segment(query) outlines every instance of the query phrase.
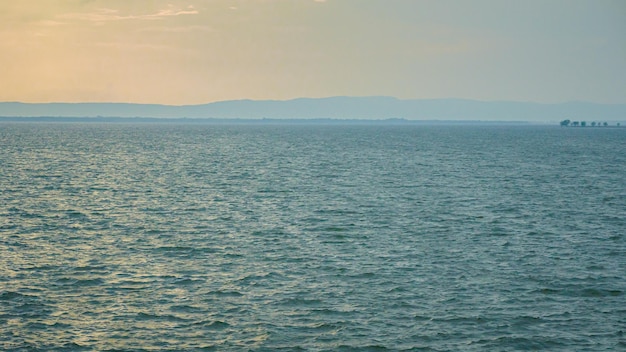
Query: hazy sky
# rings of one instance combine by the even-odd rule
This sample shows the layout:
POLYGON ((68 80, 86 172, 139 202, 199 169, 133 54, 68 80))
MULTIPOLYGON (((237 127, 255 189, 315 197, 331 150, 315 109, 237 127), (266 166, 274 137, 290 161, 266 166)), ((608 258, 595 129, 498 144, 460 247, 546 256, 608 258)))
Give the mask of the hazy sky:
POLYGON ((287 99, 304 96, 308 97, 385 95, 401 98, 456 98, 550 102, 578 100, 626 104, 626 0, 620 0, 283 0, 0 0, 0 101, 44 102, 57 101, 70 102, 91 101, 179 104, 194 104, 233 99, 287 99))

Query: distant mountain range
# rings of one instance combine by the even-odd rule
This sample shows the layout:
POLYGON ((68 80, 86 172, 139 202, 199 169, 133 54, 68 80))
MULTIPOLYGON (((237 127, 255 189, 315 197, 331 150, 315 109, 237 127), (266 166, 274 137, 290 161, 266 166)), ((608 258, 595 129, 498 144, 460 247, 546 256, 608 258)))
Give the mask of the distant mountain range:
POLYGON ((593 121, 626 121, 626 104, 600 104, 584 102, 571 102, 555 104, 548 104, 525 102, 497 101, 490 102, 459 99, 403 100, 390 97, 331 97, 327 98, 301 98, 283 101, 269 100, 237 100, 216 102, 207 104, 175 106, 169 105, 118 103, 29 103, 7 102, 0 103, 0 116, 7 117, 129 117, 174 118, 257 119, 347 119, 372 120, 393 119, 420 120, 525 121, 540 122, 552 122, 566 119, 593 121))

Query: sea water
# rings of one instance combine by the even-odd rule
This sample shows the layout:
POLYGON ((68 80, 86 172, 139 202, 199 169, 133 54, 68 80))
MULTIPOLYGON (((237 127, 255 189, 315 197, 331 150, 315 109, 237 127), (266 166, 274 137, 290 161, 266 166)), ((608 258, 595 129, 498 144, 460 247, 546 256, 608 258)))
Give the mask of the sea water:
POLYGON ((324 125, 269 125, 38 123, 1 123, 0 128, 0 349, 6 351, 191 351, 197 350, 306 351, 413 350, 417 351, 626 350, 626 129, 537 126, 414 125, 394 126, 324 125))

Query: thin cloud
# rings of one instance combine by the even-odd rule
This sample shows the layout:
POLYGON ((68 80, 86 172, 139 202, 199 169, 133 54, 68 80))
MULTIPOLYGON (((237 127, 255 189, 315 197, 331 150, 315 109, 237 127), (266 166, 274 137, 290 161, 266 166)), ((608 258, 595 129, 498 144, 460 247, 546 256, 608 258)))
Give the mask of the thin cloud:
POLYGON ((200 13, 192 7, 185 9, 174 8, 170 7, 171 8, 163 9, 155 13, 132 15, 120 15, 119 10, 104 8, 99 9, 95 12, 79 13, 70 13, 59 16, 59 18, 96 22, 122 21, 127 20, 156 20, 174 16, 189 15, 195 15, 200 13))
POLYGON ((162 26, 156 27, 151 27, 143 28, 138 31, 142 32, 164 32, 175 33, 198 32, 214 32, 217 30, 211 26, 203 25, 187 25, 189 26, 167 27, 162 26))

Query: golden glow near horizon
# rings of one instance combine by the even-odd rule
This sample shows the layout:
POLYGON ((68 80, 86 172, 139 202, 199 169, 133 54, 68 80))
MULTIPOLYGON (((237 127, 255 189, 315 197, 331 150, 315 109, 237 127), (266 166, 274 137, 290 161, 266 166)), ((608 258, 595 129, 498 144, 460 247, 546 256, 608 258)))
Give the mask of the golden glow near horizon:
POLYGON ((91 101, 179 104, 194 104, 233 99, 288 99, 302 96, 315 97, 339 95, 387 95, 402 98, 438 98, 453 97, 488 100, 517 100, 554 102, 572 100, 626 103, 626 3, 622 1, 596 0, 511 1, 491 0, 462 1, 396 0, 98 0, 50 0, 16 1, 2 0, 0 4, 0 101, 46 102, 55 101, 72 102, 91 101))

